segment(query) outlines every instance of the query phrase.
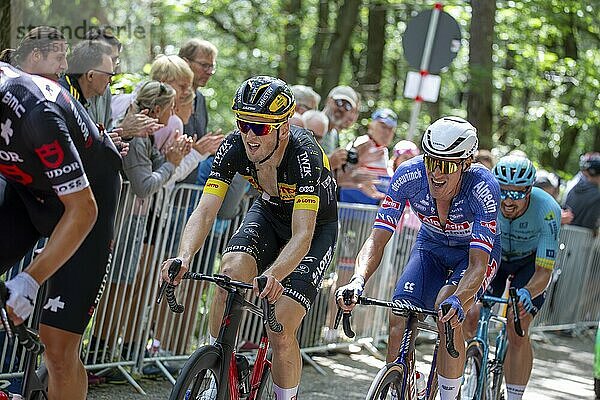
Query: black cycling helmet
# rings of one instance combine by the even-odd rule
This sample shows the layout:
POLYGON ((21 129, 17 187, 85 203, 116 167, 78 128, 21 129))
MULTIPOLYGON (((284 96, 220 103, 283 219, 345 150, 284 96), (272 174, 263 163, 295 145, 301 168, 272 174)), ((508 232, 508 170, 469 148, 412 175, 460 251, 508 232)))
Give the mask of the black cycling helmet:
POLYGON ((587 171, 591 176, 595 176, 600 175, 600 153, 597 152, 593 153, 586 153, 580 157, 580 169, 583 171, 587 171))
POLYGON ((294 112, 296 103, 293 93, 286 83, 280 79, 268 76, 255 76, 244 81, 237 90, 233 100, 232 109, 235 113, 237 118, 243 120, 245 116, 252 116, 270 119, 275 123, 280 122, 285 122, 294 112))

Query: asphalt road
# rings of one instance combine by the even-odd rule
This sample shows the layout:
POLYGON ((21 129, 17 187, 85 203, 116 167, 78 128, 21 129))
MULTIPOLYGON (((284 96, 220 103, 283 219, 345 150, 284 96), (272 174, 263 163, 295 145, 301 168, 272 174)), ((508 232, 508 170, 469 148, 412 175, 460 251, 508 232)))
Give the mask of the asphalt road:
MULTIPOLYGON (((594 399, 594 393, 592 373, 593 369, 594 330, 590 330, 576 337, 553 335, 536 336, 534 342, 536 358, 530 382, 524 396, 524 400, 594 399)), ((313 359, 327 374, 322 375, 305 363, 299 398, 305 400, 337 399, 360 400, 364 398, 371 381, 383 362, 364 350, 356 353, 346 354, 314 354, 313 359)), ((127 384, 104 384, 90 387, 88 398, 92 400, 109 399, 119 400, 156 399, 168 399, 170 384, 162 379, 142 379, 137 380, 146 392, 146 396, 137 393, 133 387, 127 384)), ((419 350, 428 351, 426 346, 420 346, 419 350)), ((425 372, 427 367, 419 369, 425 372)))

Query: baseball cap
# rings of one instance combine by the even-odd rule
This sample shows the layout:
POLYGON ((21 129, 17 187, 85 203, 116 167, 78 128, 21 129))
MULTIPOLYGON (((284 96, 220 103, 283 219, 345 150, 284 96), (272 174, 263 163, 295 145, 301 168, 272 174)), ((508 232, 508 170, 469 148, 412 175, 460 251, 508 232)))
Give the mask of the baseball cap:
POLYGON ((418 148, 415 143, 412 142, 407 140, 400 140, 394 147, 394 155, 400 155, 408 153, 414 156, 418 155, 420 153, 418 148))
POLYGON ((329 92, 328 97, 334 100, 343 99, 341 100, 346 100, 351 104, 353 108, 356 108, 358 103, 358 96, 356 92, 351 87, 347 86, 336 86, 329 92))
POLYGON ((371 116, 372 120, 379 120, 383 122, 387 125, 393 128, 397 127, 397 121, 398 117, 391 109, 385 108, 377 109, 371 116))

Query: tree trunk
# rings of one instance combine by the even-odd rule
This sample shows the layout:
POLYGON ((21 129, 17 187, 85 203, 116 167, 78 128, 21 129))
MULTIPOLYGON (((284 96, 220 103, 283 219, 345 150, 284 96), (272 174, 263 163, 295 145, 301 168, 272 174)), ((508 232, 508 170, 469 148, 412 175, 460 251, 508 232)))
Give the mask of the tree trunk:
MULTIPOLYGON (((498 133, 498 143, 505 143, 510 127, 510 118, 502 114, 503 108, 512 104, 512 96, 513 92, 512 87, 506 79, 504 89, 501 94, 500 106, 499 110, 500 114, 497 131, 498 133)), ((507 49, 505 64, 504 69, 508 75, 511 70, 515 68, 515 50, 507 49)))
POLYGON ((600 152, 600 125, 597 124, 594 129, 594 139, 593 144, 592 151, 596 152, 600 152))
POLYGON ((350 37, 353 31, 357 21, 359 9, 361 2, 360 0, 344 0, 337 17, 336 24, 336 29, 329 46, 325 60, 328 62, 328 67, 323 76, 323 80, 319 92, 324 99, 330 90, 338 84, 343 64, 344 56, 348 47, 350 37))
POLYGON ((377 2, 369 7, 366 66, 364 74, 359 80, 362 92, 364 93, 366 98, 378 99, 380 94, 380 87, 382 75, 384 52, 386 35, 385 35, 387 19, 387 9, 381 2, 377 2))
POLYGON ((307 85, 317 88, 317 79, 322 76, 323 68, 323 53, 328 36, 328 28, 329 4, 327 0, 320 0, 319 5, 317 31, 311 53, 311 60, 307 76, 307 85))
POLYGON ((11 0, 4 0, 0 2, 0 21, 3 21, 0 25, 0 51, 7 48, 11 48, 11 36, 10 38, 11 30, 11 0))
POLYGON ((283 53, 283 70, 282 76, 287 83, 294 84, 299 83, 299 60, 300 38, 300 26, 303 21, 301 0, 289 0, 284 3, 284 12, 286 16, 285 33, 285 47, 283 53))
POLYGON ((469 58, 470 86, 467 108, 468 120, 478 129, 479 147, 483 149, 489 149, 493 146, 492 133, 492 74, 493 70, 492 55, 492 46, 493 42, 496 5, 495 1, 485 0, 471 0, 472 14, 470 27, 469 58))

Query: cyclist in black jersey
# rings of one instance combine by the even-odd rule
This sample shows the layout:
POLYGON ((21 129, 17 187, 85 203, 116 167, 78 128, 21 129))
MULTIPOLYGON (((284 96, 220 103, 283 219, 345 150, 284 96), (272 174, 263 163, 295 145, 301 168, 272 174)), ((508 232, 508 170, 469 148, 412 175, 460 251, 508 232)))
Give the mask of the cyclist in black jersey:
MULTIPOLYGON (((203 244, 211 228, 229 185, 236 172, 246 178, 261 194, 253 204, 240 227, 230 240, 222 258, 221 273, 237 280, 249 281, 260 274, 267 277, 267 284, 260 296, 276 303, 276 316, 285 328, 281 333, 268 332, 273 348, 273 378, 275 392, 279 400, 296 399, 301 371, 301 358, 295 333, 316 295, 324 272, 331 262, 337 236, 337 219, 336 184, 330 171, 328 159, 310 131, 291 126, 288 120, 295 110, 295 100, 287 84, 281 80, 266 76, 257 76, 247 80, 237 90, 233 104, 238 129, 224 140, 217 152, 199 204, 185 227, 178 254, 183 263, 182 271, 173 283, 178 284, 181 276, 189 267, 190 260, 203 244)), ((220 290, 211 305, 210 320, 211 341, 218 333, 226 294, 220 290)), ((163 262, 162 279, 168 280, 168 268, 173 259, 163 262)), ((255 278, 253 287, 258 291, 255 278)))
POLYGON ((57 84, 40 76, 29 75, 0 62, 0 222, 0 273, 4 272, 19 260, 43 237, 50 237, 45 248, 22 272, 8 282, 10 317, 18 323, 30 316, 40 283, 49 280, 48 297, 44 302, 39 336, 47 347, 44 355, 49 374, 49 399, 85 399, 87 386, 86 374, 79 357, 81 337, 98 301, 110 258, 115 214, 121 182, 118 172, 122 160, 109 137, 100 134, 82 106, 57 84))

